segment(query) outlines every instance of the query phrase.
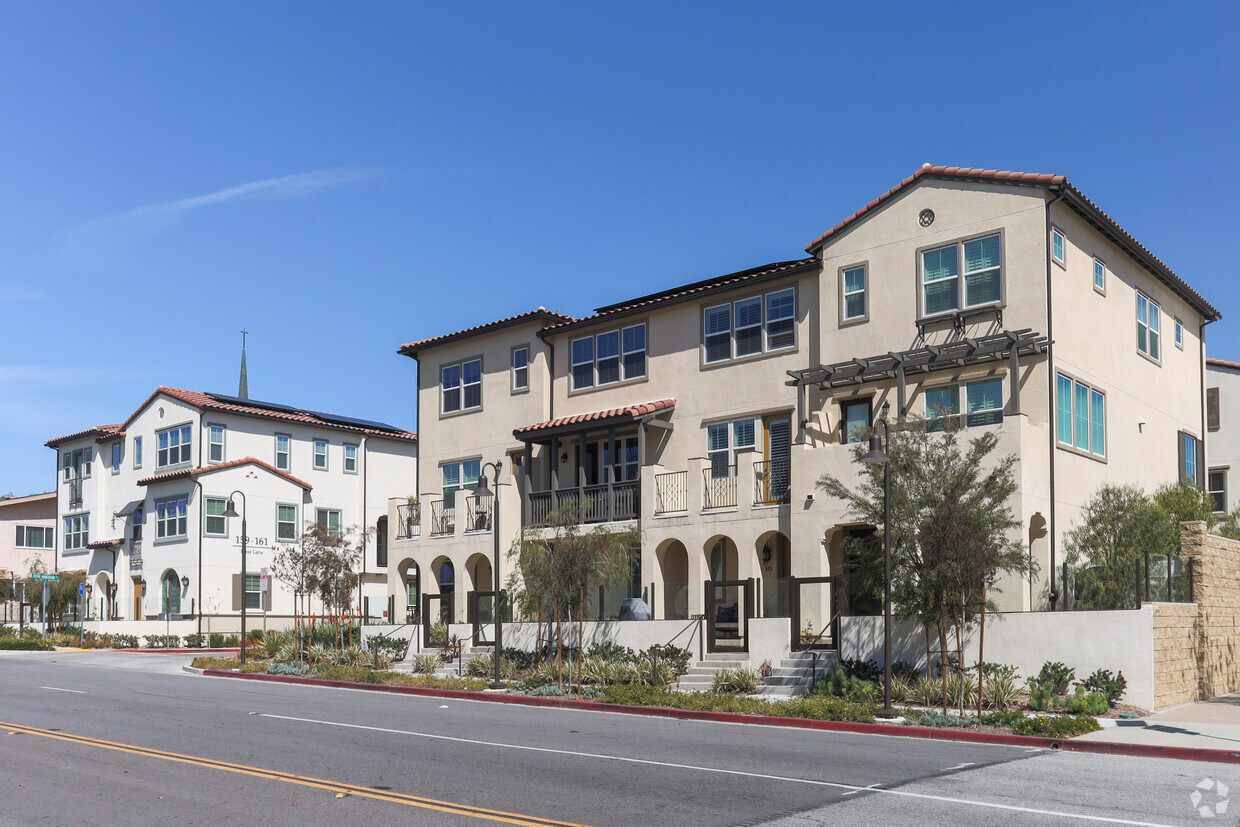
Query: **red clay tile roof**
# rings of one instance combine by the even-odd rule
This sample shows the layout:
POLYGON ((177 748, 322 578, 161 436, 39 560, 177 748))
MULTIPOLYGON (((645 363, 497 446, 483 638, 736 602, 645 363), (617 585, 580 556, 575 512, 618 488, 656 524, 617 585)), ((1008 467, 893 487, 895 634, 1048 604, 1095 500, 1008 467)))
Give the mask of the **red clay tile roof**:
POLYGON ((399 354, 413 357, 419 351, 431 346, 436 346, 484 332, 495 330, 529 321, 541 319, 553 324, 570 322, 574 321, 574 317, 547 310, 543 306, 535 310, 454 332, 407 343, 401 346, 398 351, 399 354))
POLYGON ((251 457, 247 457, 236 460, 211 465, 201 468, 187 468, 137 480, 139 485, 147 485, 172 480, 186 478, 193 478, 218 471, 249 464, 258 466, 301 487, 307 491, 312 490, 312 486, 305 482, 283 471, 277 469, 264 461, 251 457))
POLYGON ((45 445, 51 448, 65 442, 87 437, 96 437, 98 441, 105 441, 115 437, 124 435, 123 425, 119 424, 95 426, 91 428, 47 441, 45 445))
POLYGON ((1069 207, 1095 226, 1148 270, 1167 284, 1206 318, 1215 321, 1221 319, 1221 313, 1136 239, 1061 175, 942 166, 925 164, 915 173, 887 192, 867 204, 807 245, 806 252, 817 253, 831 237, 844 230, 922 179, 1001 183, 1042 187, 1062 192, 1069 207))
POLYGON ((301 423, 323 428, 407 441, 417 442, 417 434, 380 423, 343 417, 248 399, 243 400, 216 394, 159 386, 120 428, 126 428, 160 393, 165 394, 202 410, 211 410, 288 422, 301 423))
POLYGON ((518 438, 542 431, 569 425, 591 422, 601 422, 614 419, 633 419, 653 413, 674 408, 675 399, 666 399, 658 401, 645 403, 593 412, 562 417, 513 430, 514 436, 518 438))
POLYGON ((1207 365, 1232 369, 1240 370, 1240 362, 1229 361, 1225 360, 1210 358, 1206 358, 1207 365))
POLYGON ((546 327, 539 335, 544 336, 596 322, 603 318, 636 312, 654 305, 660 305, 692 300, 702 296, 770 279, 794 274, 803 270, 815 268, 819 265, 816 259, 810 258, 771 263, 677 287, 645 296, 598 308, 594 315, 546 327))
POLYGON ((124 541, 122 537, 116 539, 100 540, 89 542, 86 545, 91 548, 104 548, 122 545, 124 541))

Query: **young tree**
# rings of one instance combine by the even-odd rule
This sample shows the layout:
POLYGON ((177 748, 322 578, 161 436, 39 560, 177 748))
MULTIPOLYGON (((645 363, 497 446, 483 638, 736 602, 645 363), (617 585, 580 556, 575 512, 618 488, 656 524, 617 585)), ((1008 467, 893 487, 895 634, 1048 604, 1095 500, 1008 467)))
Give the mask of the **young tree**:
MULTIPOLYGON (((525 529, 508 554, 516 564, 508 580, 508 587, 523 615, 555 622, 557 647, 557 679, 563 683, 563 623, 577 613, 579 650, 584 649, 582 635, 589 588, 628 582, 641 538, 637 529, 617 531, 601 526, 583 532, 576 503, 567 503, 549 513, 544 527, 525 529)), ((579 651, 578 680, 580 684, 581 655, 579 651)))
MULTIPOLYGON (((359 580, 356 568, 360 561, 366 533, 355 526, 344 529, 332 529, 314 522, 307 522, 299 543, 283 546, 273 559, 272 569, 274 576, 288 585, 305 600, 305 617, 311 614, 311 598, 317 597, 326 614, 329 610, 342 617, 345 613, 342 609, 351 605, 351 595, 359 580)), ((313 638, 313 628, 309 628, 309 637, 313 638)))

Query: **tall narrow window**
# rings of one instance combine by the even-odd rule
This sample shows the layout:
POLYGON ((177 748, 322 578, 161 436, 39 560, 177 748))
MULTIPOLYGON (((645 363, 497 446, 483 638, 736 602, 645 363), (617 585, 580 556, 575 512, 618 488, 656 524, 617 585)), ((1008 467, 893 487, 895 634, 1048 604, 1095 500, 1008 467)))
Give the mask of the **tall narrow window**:
POLYGON ((295 542, 298 536, 297 525, 297 505, 278 504, 277 509, 276 540, 283 542, 295 542))
POLYGON ((225 455, 225 426, 217 424, 210 424, 208 428, 209 442, 208 461, 212 463, 219 463, 224 461, 225 455))
POLYGON ((866 300, 867 286, 866 269, 863 265, 845 270, 842 275, 843 281, 842 291, 843 307, 843 319, 846 321, 867 318, 867 304, 866 300))
POLYGON ((283 471, 289 471, 291 467, 291 458, 290 454, 291 446, 291 436, 284 434, 275 434, 275 464, 277 469, 283 471))
POLYGON ((732 357, 731 342, 731 304, 705 309, 704 314, 705 352, 705 361, 709 363, 727 360, 732 357))
POLYGON ((763 336, 762 297, 756 297, 734 303, 735 323, 735 353, 737 357, 761 353, 763 348, 763 336))
POLYGON ((594 337, 585 337, 571 341, 572 383, 574 389, 592 388, 594 384, 594 337))
POLYGON ((482 401, 482 382, 481 360, 475 359, 462 364, 462 373, 464 396, 464 409, 469 410, 481 407, 482 401))
POLYGON ((596 336, 596 361, 597 381, 599 385, 610 384, 619 381, 620 373, 619 333, 615 331, 607 332, 596 336))
POLYGON ((774 350, 793 346, 795 342, 795 297, 792 288, 766 295, 766 324, 767 350, 774 350))
POLYGON ((922 257, 923 265, 923 314, 930 315, 958 309, 958 290, 959 274, 957 245, 950 246, 924 252, 922 257))
POLYGON ((1221 514, 1227 512, 1227 468, 1213 468, 1208 470, 1208 482, 1207 489, 1212 505, 1212 512, 1221 514))
POLYGON ((1001 298, 1001 249, 1000 236, 998 234, 964 242, 965 297, 964 306, 969 307, 998 302, 1001 298))
POLYGON ((646 376, 646 324, 641 324, 624 328, 622 332, 623 362, 623 378, 627 380, 646 376))
POLYGON ((204 534, 211 536, 227 536, 227 519, 224 515, 227 505, 227 500, 223 498, 213 498, 209 497, 204 500, 206 511, 204 529, 204 534))
POLYGON ((1174 321, 1174 341, 1176 346, 1181 349, 1183 348, 1183 324, 1177 317, 1174 321))
POLYGON ((862 435, 871 427, 871 400, 867 399, 853 400, 841 403, 841 444, 855 443, 862 439, 862 435))
POLYGON ((460 393, 461 365, 452 365, 442 368, 441 373, 442 405, 442 413, 450 413, 459 411, 461 406, 460 393))
POLYGON ((122 445, 119 441, 112 444, 111 459, 111 463, 112 473, 115 474, 119 473, 122 459, 122 445))
POLYGON ((1098 259, 1094 259, 1093 282, 1095 289, 1101 292, 1105 291, 1105 264, 1098 259))
POLYGON ((1202 487, 1204 480, 1204 475, 1201 463, 1202 458, 1201 441, 1187 432, 1179 432, 1178 436, 1179 470, 1179 475, 1182 480, 1187 480, 1197 487, 1202 487))
POLYGON ((529 370, 528 366, 529 356, 529 348, 523 346, 512 349, 512 366, 511 389, 515 391, 527 390, 529 386, 529 370))
POLYGON ((1060 443, 1067 445, 1073 445, 1073 380, 1059 373, 1057 377, 1057 436, 1060 443))
POLYGON ((343 446, 344 460, 344 473, 353 474, 357 474, 357 445, 346 444, 343 446))
POLYGON ((1065 237, 1062 232, 1057 229, 1052 229, 1052 255, 1055 260, 1061 264, 1065 264, 1065 237))
POLYGON ((247 609, 261 609, 263 596, 261 591, 262 579, 261 574, 252 574, 246 573, 244 580, 245 588, 244 595, 245 605, 247 609))
POLYGON ((1160 360, 1160 309, 1158 305, 1143 294, 1137 293, 1137 342, 1138 350, 1156 360, 1160 360))
POLYGON ((313 467, 317 470, 328 470, 328 444, 327 440, 317 439, 313 441, 313 467))
POLYGON ((141 436, 135 436, 133 439, 132 449, 133 453, 133 467, 136 469, 142 467, 142 453, 143 441, 141 436))

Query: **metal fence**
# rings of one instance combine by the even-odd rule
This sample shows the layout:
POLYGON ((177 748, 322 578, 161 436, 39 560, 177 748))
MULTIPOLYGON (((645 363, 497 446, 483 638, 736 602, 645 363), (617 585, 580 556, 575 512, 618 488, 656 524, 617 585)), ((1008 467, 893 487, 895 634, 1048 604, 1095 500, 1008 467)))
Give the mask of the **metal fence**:
POLYGON ((655 492, 654 515, 661 515, 687 512, 687 471, 677 471, 655 475, 655 492))
POLYGON ((718 468, 709 468, 703 469, 704 483, 704 492, 703 509, 732 508, 737 507, 737 469, 735 465, 718 468))
POLYGON ((1113 570, 1100 566, 1082 566, 1074 568, 1067 563, 1062 564, 1060 586, 1060 604, 1057 608, 1064 610, 1112 610, 1140 608, 1143 603, 1151 602, 1194 603, 1192 584, 1193 559, 1183 560, 1171 554, 1145 554, 1137 557, 1129 570, 1113 570))

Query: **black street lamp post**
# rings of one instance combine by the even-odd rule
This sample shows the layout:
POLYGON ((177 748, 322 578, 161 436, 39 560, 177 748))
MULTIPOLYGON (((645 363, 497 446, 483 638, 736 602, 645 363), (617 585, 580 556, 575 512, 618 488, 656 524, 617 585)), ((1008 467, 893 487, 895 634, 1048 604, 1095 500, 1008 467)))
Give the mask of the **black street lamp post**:
POLYGON ((876 717, 893 718, 898 715, 891 706, 892 652, 891 635, 892 610, 891 603, 891 509, 890 436, 888 419, 889 403, 884 402, 881 414, 870 437, 869 450, 862 460, 867 464, 883 466, 884 505, 883 510, 884 604, 884 661, 883 708, 876 713, 876 717), (876 426, 881 423, 883 427, 883 439, 880 443, 876 426))
POLYGON ((490 686, 493 689, 504 689, 505 685, 501 678, 502 644, 502 600, 500 566, 499 501, 499 484, 500 462, 489 462, 482 465, 480 479, 481 487, 475 492, 475 496, 485 496, 490 493, 492 497, 491 530, 493 537, 493 577, 494 581, 493 612, 495 621, 494 664, 493 680, 490 686), (485 472, 487 468, 491 468, 495 491, 487 489, 485 472))
POLYGON ((243 492, 237 490, 231 493, 223 516, 233 518, 240 516, 242 520, 241 529, 241 619, 240 662, 243 666, 246 662, 247 605, 246 598, 246 544, 248 539, 246 522, 247 502, 243 492), (242 499, 242 511, 239 516, 234 505, 234 497, 239 495, 242 499))

